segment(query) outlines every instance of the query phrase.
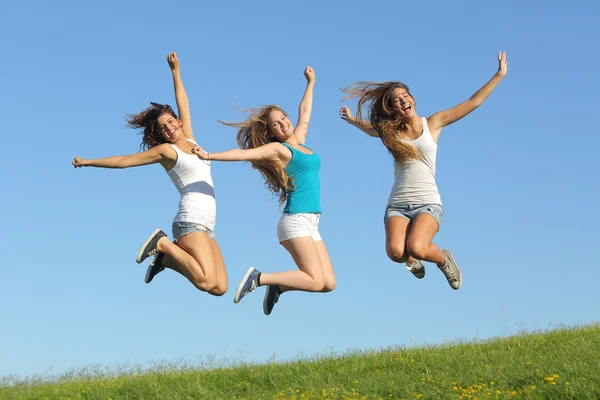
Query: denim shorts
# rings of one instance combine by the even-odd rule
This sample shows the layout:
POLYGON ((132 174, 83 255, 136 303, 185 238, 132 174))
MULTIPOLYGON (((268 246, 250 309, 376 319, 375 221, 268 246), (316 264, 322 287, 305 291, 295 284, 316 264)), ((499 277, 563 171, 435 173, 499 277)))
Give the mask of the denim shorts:
POLYGON ((415 204, 393 205, 387 205, 385 212, 384 221, 385 223, 391 217, 400 216, 412 221, 417 215, 424 213, 428 214, 434 217, 440 226, 443 218, 443 206, 439 204, 415 204))
POLYGON ((196 232, 205 232, 210 240, 215 238, 213 231, 204 225, 199 223, 189 222, 181 222, 173 222, 172 227, 172 231, 175 244, 181 236, 185 236, 191 233, 196 232))
POLYGON ((316 241, 321 241, 322 239, 318 230, 318 226, 320 218, 320 213, 305 213, 291 214, 283 213, 280 218, 277 228, 277 235, 280 243, 284 241, 300 237, 311 237, 316 241))

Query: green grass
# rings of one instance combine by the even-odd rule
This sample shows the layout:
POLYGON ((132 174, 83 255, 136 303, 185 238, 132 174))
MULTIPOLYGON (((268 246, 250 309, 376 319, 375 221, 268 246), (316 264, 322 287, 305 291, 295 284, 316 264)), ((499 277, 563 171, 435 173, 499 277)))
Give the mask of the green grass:
POLYGON ((80 371, 51 379, 17 381, 6 377, 0 385, 0 399, 255 399, 462 399, 488 398, 497 399, 600 399, 600 324, 529 334, 521 333, 514 336, 481 342, 475 341, 443 345, 354 352, 341 356, 321 357, 306 361, 213 368, 199 366, 157 367, 147 370, 106 373, 80 371))

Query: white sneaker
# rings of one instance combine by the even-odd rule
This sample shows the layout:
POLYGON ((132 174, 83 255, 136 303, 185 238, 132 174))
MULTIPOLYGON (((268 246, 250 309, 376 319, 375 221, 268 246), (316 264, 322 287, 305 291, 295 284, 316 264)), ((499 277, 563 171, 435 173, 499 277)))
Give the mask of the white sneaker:
POLYGON ((407 262, 406 264, 407 268, 416 278, 421 279, 425 276, 425 269, 424 265, 421 260, 413 259, 415 261, 411 262, 407 262))
POLYGON ((444 264, 440 269, 445 276, 448 282, 453 289, 456 290, 460 289, 462 282, 462 275, 460 270, 454 259, 452 254, 448 249, 443 249, 442 252, 445 256, 446 260, 444 264))

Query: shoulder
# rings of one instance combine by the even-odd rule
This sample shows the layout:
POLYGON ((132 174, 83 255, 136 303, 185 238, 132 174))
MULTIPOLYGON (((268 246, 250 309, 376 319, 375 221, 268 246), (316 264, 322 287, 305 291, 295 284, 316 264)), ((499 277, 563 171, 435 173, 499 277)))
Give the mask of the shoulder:
POLYGON ((168 143, 164 143, 154 147, 147 151, 154 151, 164 157, 170 159, 176 159, 177 155, 176 151, 172 145, 168 143))
POLYGON ((423 122, 426 126, 427 129, 434 140, 437 144, 442 128, 441 121, 439 117, 438 112, 429 117, 423 118, 423 122))

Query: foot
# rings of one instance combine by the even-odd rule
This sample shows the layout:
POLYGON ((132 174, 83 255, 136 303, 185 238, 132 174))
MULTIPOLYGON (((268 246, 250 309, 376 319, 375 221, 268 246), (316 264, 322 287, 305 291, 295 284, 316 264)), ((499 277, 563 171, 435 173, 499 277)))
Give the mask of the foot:
POLYGON ((263 310, 266 315, 270 315, 282 292, 278 285, 268 285, 266 289, 263 305, 263 310))
POLYGON ((440 269, 445 275, 448 282, 453 289, 456 290, 460 289, 462 282, 462 275, 460 270, 454 259, 452 254, 449 250, 445 249, 441 251, 445 256, 446 260, 444 264, 440 269))
POLYGON ((158 253, 151 262, 150 265, 147 270, 145 278, 145 283, 150 283, 156 275, 157 275, 165 269, 166 268, 162 265, 163 257, 164 259, 164 254, 162 253, 158 253))
POLYGON ((243 278, 238 287, 234 297, 234 303, 237 303, 244 297, 249 293, 255 290, 258 285, 258 277, 260 273, 259 271, 252 267, 250 267, 243 278))
POLYGON ((161 229, 156 229, 144 243, 141 248, 136 259, 136 263, 142 263, 146 259, 157 254, 158 253, 157 246, 160 239, 167 236, 161 229))
POLYGON ((411 262, 407 262, 406 264, 407 268, 416 278, 421 279, 425 276, 425 269, 424 264, 419 260, 415 259, 411 262))

